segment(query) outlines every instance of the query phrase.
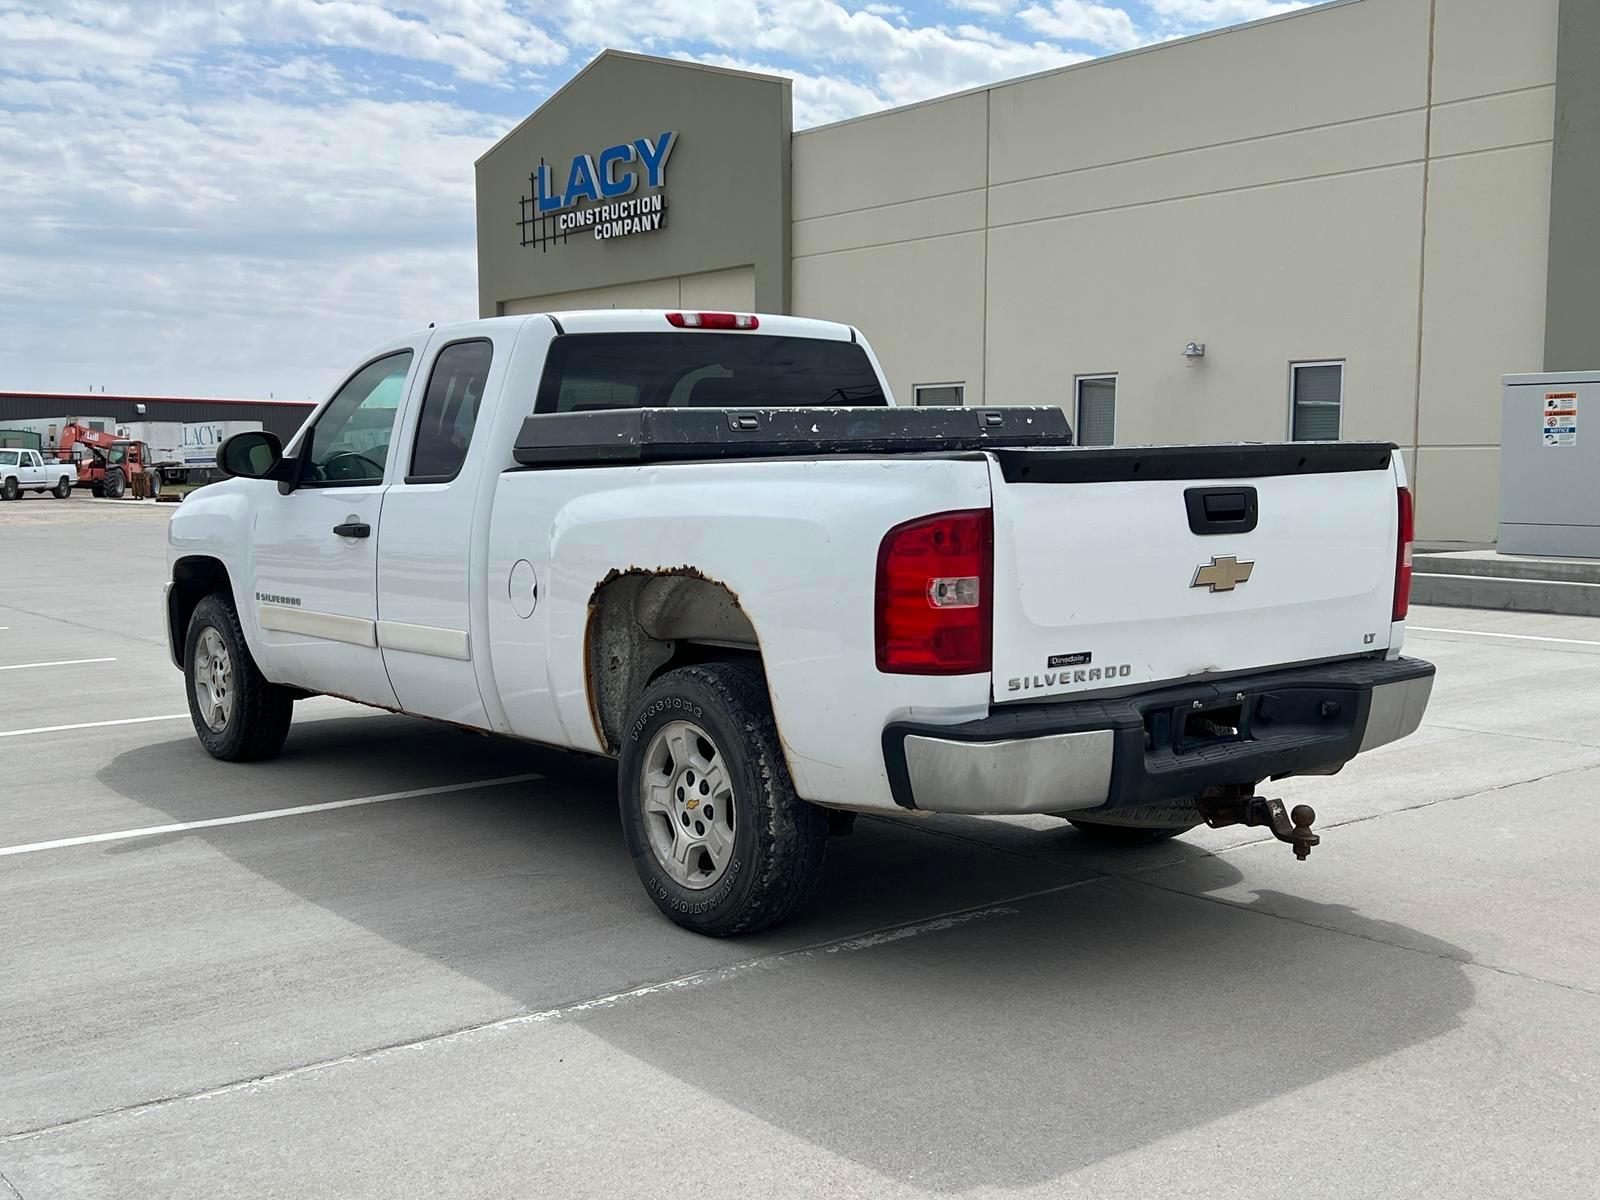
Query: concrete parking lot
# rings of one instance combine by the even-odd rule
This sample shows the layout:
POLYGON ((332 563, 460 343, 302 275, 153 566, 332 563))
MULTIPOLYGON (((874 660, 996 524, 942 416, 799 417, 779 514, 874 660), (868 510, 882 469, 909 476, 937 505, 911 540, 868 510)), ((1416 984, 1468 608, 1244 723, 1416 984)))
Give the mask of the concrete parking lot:
POLYGON ((282 758, 250 767, 212 762, 195 741, 158 617, 167 508, 27 498, 0 511, 0 1197, 761 1196, 1594 1197, 1600 1189, 1600 620, 1415 608, 1410 649, 1441 668, 1425 728, 1328 779, 1284 782, 1277 794, 1317 806, 1323 843, 1306 863, 1255 830, 1200 831, 1155 848, 1109 853, 1054 820, 868 819, 833 844, 821 892, 801 919, 762 937, 712 942, 667 924, 644 896, 621 846, 608 765, 325 700, 304 702, 282 758))

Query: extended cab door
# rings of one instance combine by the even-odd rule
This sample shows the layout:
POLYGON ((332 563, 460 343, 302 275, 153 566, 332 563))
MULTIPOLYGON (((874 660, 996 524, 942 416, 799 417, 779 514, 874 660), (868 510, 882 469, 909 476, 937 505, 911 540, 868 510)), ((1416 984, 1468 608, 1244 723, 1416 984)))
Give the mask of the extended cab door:
POLYGON ((377 538, 391 447, 398 415, 426 341, 396 347, 364 364, 340 388, 293 447, 297 477, 292 491, 264 488, 255 516, 250 597, 240 598, 254 603, 263 646, 262 669, 275 681, 387 707, 398 706, 377 645, 377 538))
POLYGON ((486 542, 487 506, 492 499, 492 476, 507 464, 488 461, 495 446, 487 433, 493 399, 498 397, 517 326, 452 340, 447 329, 436 334, 418 376, 421 401, 407 406, 407 435, 396 440, 400 449, 378 536, 378 639, 389 678, 401 707, 408 712, 478 727, 490 726, 478 683, 475 660, 487 648, 473 644, 470 602, 485 578, 480 544, 486 542), (477 517, 480 499, 486 515, 477 517))

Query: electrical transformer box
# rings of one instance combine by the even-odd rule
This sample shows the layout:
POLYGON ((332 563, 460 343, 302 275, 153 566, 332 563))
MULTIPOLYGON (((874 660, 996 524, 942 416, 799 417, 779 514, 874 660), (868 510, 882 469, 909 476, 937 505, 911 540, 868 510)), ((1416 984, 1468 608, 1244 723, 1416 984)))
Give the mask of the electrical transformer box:
POLYGON ((1498 551, 1509 554, 1600 557, 1600 371, 1506 375, 1503 384, 1498 551))

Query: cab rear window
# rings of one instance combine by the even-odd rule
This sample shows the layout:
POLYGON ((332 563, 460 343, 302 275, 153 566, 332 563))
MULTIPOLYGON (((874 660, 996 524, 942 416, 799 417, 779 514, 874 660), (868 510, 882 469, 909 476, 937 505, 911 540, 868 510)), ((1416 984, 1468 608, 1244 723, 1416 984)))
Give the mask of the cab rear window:
POLYGON ((881 406, 888 404, 870 362, 860 344, 822 339, 731 333, 618 333, 562 335, 552 342, 536 403, 537 413, 574 412, 623 408, 881 406))

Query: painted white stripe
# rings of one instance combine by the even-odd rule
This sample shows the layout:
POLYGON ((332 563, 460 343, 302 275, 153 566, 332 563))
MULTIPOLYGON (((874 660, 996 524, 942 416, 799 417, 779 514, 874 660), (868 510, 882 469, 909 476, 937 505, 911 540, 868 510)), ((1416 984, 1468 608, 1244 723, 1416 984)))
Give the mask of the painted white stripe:
POLYGON ((116 662, 117 658, 111 657, 99 657, 76 660, 60 660, 30 663, 13 664, 0 666, 0 671, 72 665, 77 665, 116 662))
POLYGON ((80 836, 0 848, 0 856, 11 856, 55 849, 165 835, 197 829, 256 822, 327 811, 537 780, 543 777, 538 772, 518 775, 457 783, 295 807, 254 812, 225 817, 80 836))
POLYGON ((78 723, 0 731, 0 738, 6 738, 55 732, 163 721, 183 719, 190 720, 190 713, 182 713, 78 723))
POLYGON ((377 624, 377 636, 379 644, 386 649, 409 652, 464 661, 471 660, 469 634, 464 631, 446 628, 380 620, 377 624))
POLYGON ((1501 638, 1538 642, 1593 646, 1600 646, 1600 641, 1592 640, 1573 639, 1532 635, 1523 635, 1483 631, 1425 627, 1407 625, 1407 630, 1412 632, 1452 634, 1467 636, 1501 638))
POLYGON ((279 632, 296 633, 327 640, 367 647, 377 647, 375 621, 342 615, 304 610, 282 605, 262 604, 258 610, 259 623, 263 629, 279 632))

